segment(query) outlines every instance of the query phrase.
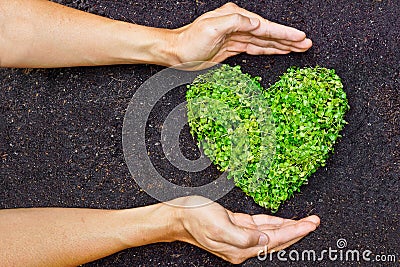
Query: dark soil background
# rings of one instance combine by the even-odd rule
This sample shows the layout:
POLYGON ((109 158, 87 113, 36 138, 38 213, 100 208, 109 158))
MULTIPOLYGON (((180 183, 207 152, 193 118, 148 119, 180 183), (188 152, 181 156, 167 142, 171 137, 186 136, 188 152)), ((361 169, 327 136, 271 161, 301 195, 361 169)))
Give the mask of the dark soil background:
MULTIPOLYGON (((255 56, 241 55, 226 61, 231 64, 240 64, 245 72, 263 77, 263 86, 270 86, 290 66, 322 66, 336 69, 343 80, 351 108, 346 117, 348 123, 326 167, 319 169, 297 195, 282 206, 277 215, 297 219, 314 213, 321 217, 321 227, 315 232, 290 248, 301 251, 306 249, 320 251, 329 247, 336 248, 336 241, 340 238, 347 239, 347 249, 371 250, 374 254, 395 254, 400 259, 400 207, 399 203, 400 185, 400 2, 396 0, 364 1, 271 0, 267 1, 237 1, 238 4, 271 20, 300 28, 315 42, 313 48, 306 53, 283 56, 255 56)), ((121 136, 124 113, 135 91, 145 80, 163 68, 147 65, 82 68, 23 70, 19 69, 0 69, 0 147, 1 165, 0 188, 0 208, 55 206, 118 209, 145 205, 157 202, 142 191, 131 177, 123 157, 121 136)), ((203 13, 223 5, 223 1, 167 1, 65 0, 60 2, 69 6, 116 19, 152 26, 174 28, 187 24, 203 13)), ((126 250, 86 266, 230 266, 226 262, 204 251, 184 243, 150 245, 126 250)), ((185 91, 180 89, 159 102, 148 125, 148 148, 156 166, 176 182, 182 184, 195 184, 196 176, 181 173, 166 163, 158 142, 160 126, 167 110, 183 101, 185 91)), ((234 189, 218 202, 231 210, 253 214, 266 212, 238 189, 234 189)), ((279 262, 275 256, 273 261, 260 262, 256 259, 247 260, 242 266, 297 266, 314 265, 310 262, 279 262)), ((187 128, 181 134, 183 153, 195 158, 197 151, 187 128)), ((366 265, 366 263, 333 262, 326 259, 318 264, 324 266, 366 265)), ((207 176, 216 175, 215 169, 209 168, 207 176)))

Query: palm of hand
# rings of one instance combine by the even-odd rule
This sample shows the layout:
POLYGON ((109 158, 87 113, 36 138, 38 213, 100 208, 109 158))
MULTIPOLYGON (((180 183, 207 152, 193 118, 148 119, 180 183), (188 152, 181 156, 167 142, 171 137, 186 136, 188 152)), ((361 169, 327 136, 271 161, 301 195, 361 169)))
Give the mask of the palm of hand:
POLYGON ((202 197, 195 196, 182 199, 182 206, 198 208, 188 208, 183 210, 183 223, 186 233, 180 240, 190 243, 206 250, 233 263, 238 263, 242 262, 248 258, 256 256, 263 250, 276 251, 283 249, 298 241, 316 228, 319 224, 319 218, 316 216, 311 216, 298 221, 266 215, 251 215, 240 213, 234 213, 226 209, 220 205, 202 197))

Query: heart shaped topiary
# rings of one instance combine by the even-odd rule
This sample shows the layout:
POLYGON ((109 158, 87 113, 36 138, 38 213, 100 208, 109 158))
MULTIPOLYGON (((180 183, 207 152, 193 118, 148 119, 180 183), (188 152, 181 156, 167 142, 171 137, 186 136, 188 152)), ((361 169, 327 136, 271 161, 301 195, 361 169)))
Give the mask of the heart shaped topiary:
POLYGON ((306 183, 309 176, 316 171, 318 167, 323 166, 337 139, 340 131, 346 123, 343 117, 349 108, 341 80, 334 70, 318 67, 301 69, 292 67, 273 85, 267 91, 261 87, 259 77, 252 77, 241 72, 240 66, 221 65, 197 77, 189 87, 186 96, 187 100, 188 120, 192 135, 196 137, 204 152, 221 171, 228 171, 228 178, 233 178, 236 185, 253 198, 256 203, 275 212, 283 202, 299 191, 302 184, 306 183))

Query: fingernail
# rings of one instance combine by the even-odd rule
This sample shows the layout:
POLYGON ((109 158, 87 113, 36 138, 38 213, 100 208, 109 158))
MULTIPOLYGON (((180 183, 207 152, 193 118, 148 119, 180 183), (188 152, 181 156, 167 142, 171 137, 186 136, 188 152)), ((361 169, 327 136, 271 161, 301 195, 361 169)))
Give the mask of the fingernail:
POLYGON ((258 246, 259 245, 266 245, 268 243, 268 239, 267 235, 263 234, 261 234, 259 238, 258 246))
POLYGON ((250 20, 251 24, 255 26, 259 24, 259 20, 256 18, 250 18, 250 20))

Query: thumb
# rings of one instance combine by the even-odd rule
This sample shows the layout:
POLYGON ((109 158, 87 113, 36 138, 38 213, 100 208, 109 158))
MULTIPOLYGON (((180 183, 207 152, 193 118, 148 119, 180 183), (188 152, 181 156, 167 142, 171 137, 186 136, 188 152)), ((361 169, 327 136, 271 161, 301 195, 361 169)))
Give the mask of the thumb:
POLYGON ((260 25, 260 21, 256 18, 250 18, 237 13, 216 17, 208 18, 207 21, 209 27, 214 29, 220 35, 233 33, 234 32, 249 32, 255 30, 260 25))
POLYGON ((230 232, 226 234, 225 242, 226 242, 236 247, 241 248, 249 248, 257 246, 263 246, 267 244, 269 240, 268 236, 264 233, 255 229, 252 229, 233 225, 232 227, 226 228, 226 230, 230 232))

